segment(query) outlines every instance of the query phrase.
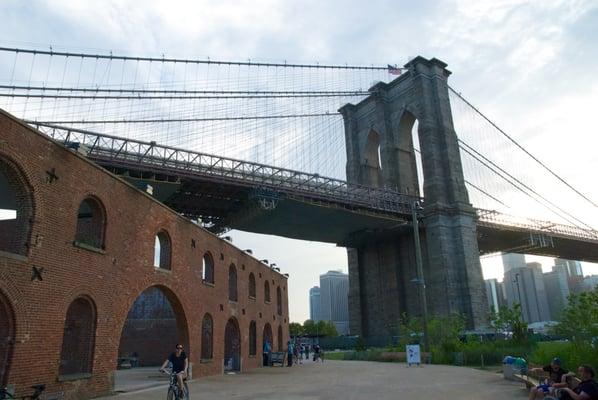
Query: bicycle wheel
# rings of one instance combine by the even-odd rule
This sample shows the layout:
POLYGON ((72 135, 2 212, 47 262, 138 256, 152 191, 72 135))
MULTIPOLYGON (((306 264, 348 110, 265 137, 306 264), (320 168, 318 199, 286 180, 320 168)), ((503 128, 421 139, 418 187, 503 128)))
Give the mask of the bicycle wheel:
POLYGON ((168 390, 167 396, 167 400, 178 400, 178 398, 177 394, 175 390, 171 385, 168 390))

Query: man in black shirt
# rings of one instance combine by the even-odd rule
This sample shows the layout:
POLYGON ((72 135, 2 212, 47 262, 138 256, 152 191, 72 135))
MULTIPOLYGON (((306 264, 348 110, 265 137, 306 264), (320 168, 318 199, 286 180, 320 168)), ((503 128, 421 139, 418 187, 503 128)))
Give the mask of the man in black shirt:
POLYGON ((184 385, 183 381, 187 378, 188 363, 188 359, 186 354, 183 350, 183 346, 181 344, 177 344, 174 352, 170 354, 161 367, 159 371, 163 371, 170 362, 172 365, 172 371, 177 377, 177 382, 181 393, 184 389, 184 385))
POLYGON ((533 368, 528 371, 532 373, 547 372, 549 377, 549 385, 541 385, 530 390, 529 400, 533 400, 535 398, 542 398, 553 390, 566 387, 567 385, 563 378, 569 371, 562 368, 560 358, 554 358, 549 365, 545 366, 542 368, 533 368))
POLYGON ((578 368, 578 373, 581 380, 580 384, 573 390, 566 388, 562 389, 562 399, 573 400, 598 400, 598 384, 594 380, 595 374, 593 368, 587 365, 583 365, 578 368))

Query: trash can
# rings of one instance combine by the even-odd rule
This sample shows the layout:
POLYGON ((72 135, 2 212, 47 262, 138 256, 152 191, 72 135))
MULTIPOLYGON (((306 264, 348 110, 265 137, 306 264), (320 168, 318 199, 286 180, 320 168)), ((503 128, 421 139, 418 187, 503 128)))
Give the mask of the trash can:
POLYGON ((504 379, 513 380, 514 380, 514 374, 516 373, 515 366, 516 368, 515 363, 516 358, 517 357, 507 356, 503 359, 503 375, 504 379))

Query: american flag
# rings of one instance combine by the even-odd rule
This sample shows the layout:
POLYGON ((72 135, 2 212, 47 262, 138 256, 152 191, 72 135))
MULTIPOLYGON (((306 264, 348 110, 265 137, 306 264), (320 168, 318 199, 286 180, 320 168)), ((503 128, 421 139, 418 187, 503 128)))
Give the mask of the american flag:
POLYGON ((402 69, 392 65, 388 64, 387 66, 388 72, 389 74, 394 75, 401 75, 402 73, 402 69))

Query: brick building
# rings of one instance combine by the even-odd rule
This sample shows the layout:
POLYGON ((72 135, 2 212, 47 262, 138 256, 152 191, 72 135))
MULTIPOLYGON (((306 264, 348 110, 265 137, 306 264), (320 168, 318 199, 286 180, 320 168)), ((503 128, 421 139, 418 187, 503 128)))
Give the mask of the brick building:
POLYGON ((0 385, 14 384, 18 393, 28 392, 28 387, 37 383, 46 383, 49 395, 63 393, 63 398, 82 398, 100 395, 112 391, 118 359, 135 353, 142 365, 154 365, 164 359, 177 342, 183 343, 189 355, 194 377, 221 373, 227 368, 243 371, 261 365, 262 340, 274 341, 274 349, 283 347, 288 335, 287 279, 246 253, 182 217, 144 193, 0 110, 0 209, 16 210, 16 215, 0 221, 0 385))

